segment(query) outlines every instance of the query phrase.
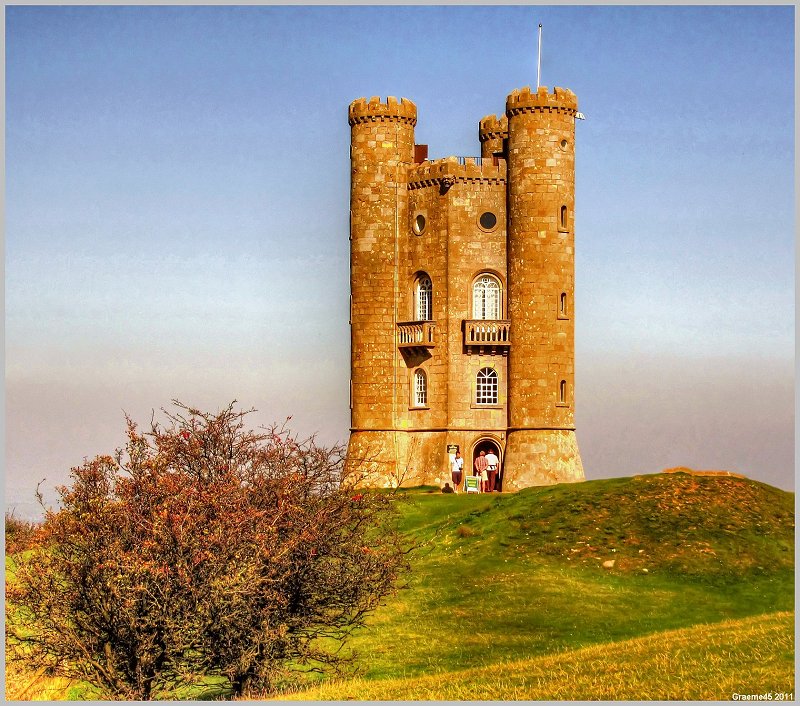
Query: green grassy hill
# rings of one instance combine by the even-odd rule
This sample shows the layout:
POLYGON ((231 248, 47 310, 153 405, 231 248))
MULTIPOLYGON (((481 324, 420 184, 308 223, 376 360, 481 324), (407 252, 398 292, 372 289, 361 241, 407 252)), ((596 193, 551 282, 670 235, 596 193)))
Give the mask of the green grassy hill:
MULTIPOLYGON (((410 493, 402 518, 403 531, 423 544, 414 559, 410 585, 379 610, 351 645, 361 656, 362 677, 367 680, 410 680, 444 674, 458 680, 463 672, 595 646, 609 651, 609 644, 662 632, 794 609, 793 494, 745 479, 668 473, 528 489, 516 494, 483 496, 410 493)), ((793 684, 793 657, 783 664, 788 690, 793 684)), ((348 686, 327 692, 323 698, 347 698, 348 686)), ((444 690, 441 694, 406 698, 463 698, 444 690)), ((792 628, 784 619, 785 637, 791 642, 792 628)), ((557 698, 604 698, 584 694, 557 698)))
POLYGON ((351 641, 359 673, 356 681, 334 681, 296 697, 310 699, 505 699, 730 698, 733 692, 793 691, 794 495, 744 478, 694 476, 677 472, 536 488, 508 495, 444 495, 437 492, 409 491, 399 519, 403 532, 421 545, 413 556, 408 586, 389 599, 351 641))

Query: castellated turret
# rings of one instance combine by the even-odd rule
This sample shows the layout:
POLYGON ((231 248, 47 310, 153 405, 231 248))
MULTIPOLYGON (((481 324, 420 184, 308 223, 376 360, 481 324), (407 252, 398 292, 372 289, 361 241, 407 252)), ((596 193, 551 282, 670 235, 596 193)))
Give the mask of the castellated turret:
POLYGON ((508 136, 508 119, 503 115, 499 120, 496 115, 491 115, 483 118, 479 124, 479 140, 481 144, 481 156, 486 158, 496 155, 501 156, 505 156, 506 143, 508 136))
POLYGON ((508 256, 509 313, 513 344, 509 367, 509 424, 504 472, 507 489, 582 479, 584 475, 575 437, 574 414, 574 267, 575 117, 578 102, 574 93, 558 88, 550 95, 544 87, 535 92, 525 89, 513 92, 507 100, 509 205, 508 256))
POLYGON ((416 108, 412 102, 391 97, 384 103, 374 96, 368 102, 361 98, 350 105, 349 122, 351 129, 351 199, 350 222, 351 259, 350 267, 351 303, 351 436, 348 452, 351 469, 369 476, 364 481, 381 485, 395 473, 395 446, 396 394, 399 352, 397 348, 396 331, 400 240, 406 229, 408 206, 407 172, 413 161, 416 108))
POLYGON ((497 473, 490 473, 484 490, 515 490, 532 485, 583 480, 583 471, 574 433, 574 150, 576 98, 571 91, 524 88, 508 96, 505 117, 488 116, 479 121, 480 156, 427 160, 427 147, 413 144, 417 107, 407 99, 359 99, 350 104, 351 146, 351 432, 347 463, 351 481, 365 486, 440 485, 450 481, 454 451, 461 451, 467 476, 483 450, 499 457, 497 473))

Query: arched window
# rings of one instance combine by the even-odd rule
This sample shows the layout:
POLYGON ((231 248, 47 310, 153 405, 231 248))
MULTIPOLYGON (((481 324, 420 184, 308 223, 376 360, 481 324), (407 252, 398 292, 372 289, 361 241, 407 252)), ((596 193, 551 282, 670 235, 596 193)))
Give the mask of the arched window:
POLYGON ((476 382, 476 404, 498 404, 498 376, 496 371, 492 368, 483 368, 478 371, 476 382))
POLYGON ((502 288, 498 279, 491 275, 485 274, 479 277, 475 282, 473 286, 473 319, 490 320, 497 320, 502 318, 502 288))
POLYGON ((566 386, 567 384, 565 380, 561 380, 559 387, 559 404, 566 404, 566 386))
POLYGON ((417 369, 414 374, 414 385, 413 396, 414 406, 421 407, 427 406, 427 377, 423 369, 417 369))
POLYGON ((559 314, 562 318, 567 316, 567 295, 564 291, 560 294, 559 305, 559 314))
POLYGON ((422 275, 417 279, 416 290, 416 320, 421 321, 425 321, 432 320, 432 283, 430 278, 426 275, 422 275))
POLYGON ((559 227, 563 230, 567 230, 568 210, 566 205, 562 205, 560 209, 560 214, 559 227))

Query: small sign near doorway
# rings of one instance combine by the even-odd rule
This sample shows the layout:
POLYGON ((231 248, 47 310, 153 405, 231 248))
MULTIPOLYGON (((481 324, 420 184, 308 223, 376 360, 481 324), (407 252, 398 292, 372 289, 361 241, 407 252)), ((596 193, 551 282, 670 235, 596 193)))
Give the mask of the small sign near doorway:
POLYGON ((475 476, 467 476, 464 483, 465 487, 467 493, 480 493, 480 479, 475 476))
POLYGON ((447 453, 450 454, 455 455, 455 453, 459 451, 459 445, 455 444, 448 444, 447 447, 447 453))

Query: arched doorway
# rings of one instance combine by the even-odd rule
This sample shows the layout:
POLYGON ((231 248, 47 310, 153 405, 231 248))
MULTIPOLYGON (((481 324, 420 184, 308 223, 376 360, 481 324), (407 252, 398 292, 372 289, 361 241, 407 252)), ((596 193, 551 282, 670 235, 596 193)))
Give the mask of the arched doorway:
POLYGON ((475 460, 479 457, 482 450, 486 456, 491 451, 499 458, 498 469, 495 479, 494 490, 498 492, 502 491, 502 478, 503 472, 502 449, 500 443, 496 440, 490 437, 478 439, 473 446, 472 452, 470 473, 475 473, 475 460))

